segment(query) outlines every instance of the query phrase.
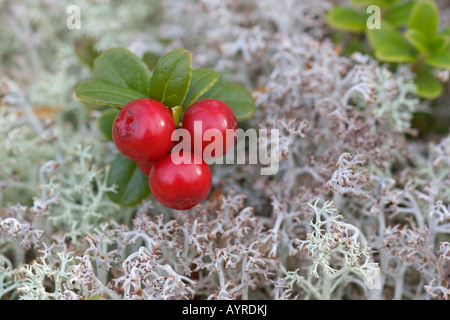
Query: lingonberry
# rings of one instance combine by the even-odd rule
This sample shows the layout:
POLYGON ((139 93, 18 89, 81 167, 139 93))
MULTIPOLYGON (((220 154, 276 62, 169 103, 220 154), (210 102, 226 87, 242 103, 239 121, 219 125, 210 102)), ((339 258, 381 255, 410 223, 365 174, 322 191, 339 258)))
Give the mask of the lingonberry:
POLYGON ((137 162, 152 162, 157 160, 169 152, 172 146, 171 136, 176 127, 170 110, 164 105, 156 100, 146 98, 132 101, 122 108, 116 116, 113 124, 112 133, 113 139, 116 146, 121 153, 128 158, 137 162))
POLYGON ((150 172, 154 165, 154 162, 137 162, 137 165, 142 172, 147 176, 148 176, 150 172))
POLYGON ((232 109, 225 102, 215 99, 202 99, 191 105, 185 112, 182 119, 182 123, 181 127, 185 129, 190 133, 191 141, 191 151, 198 153, 201 151, 202 156, 206 159, 211 159, 218 158, 224 155, 231 149, 235 142, 237 137, 237 121, 232 109), (196 142, 198 145, 201 140, 201 150, 195 148, 196 142), (204 133, 211 129, 211 136, 207 137, 204 133), (220 139, 222 140, 214 143, 215 139, 220 139), (204 151, 210 145, 208 152, 204 151))
POLYGON ((150 190, 154 197, 162 204, 168 207, 178 210, 186 210, 202 202, 207 196, 210 190, 212 182, 212 175, 209 167, 200 156, 195 154, 186 152, 182 155, 189 160, 184 163, 175 164, 171 154, 166 155, 155 163, 149 175, 149 184, 150 190))

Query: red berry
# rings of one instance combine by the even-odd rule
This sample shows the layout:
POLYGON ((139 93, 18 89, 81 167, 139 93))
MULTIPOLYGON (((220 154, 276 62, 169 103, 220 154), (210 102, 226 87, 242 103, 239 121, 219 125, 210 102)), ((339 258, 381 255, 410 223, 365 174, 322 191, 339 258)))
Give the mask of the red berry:
POLYGON ((196 102, 189 107, 185 112, 182 119, 182 128, 188 130, 191 136, 191 152, 198 152, 194 148, 195 141, 202 141, 202 145, 201 152, 204 157, 204 151, 207 146, 213 143, 215 138, 214 135, 210 141, 204 141, 204 133, 209 129, 217 129, 222 139, 222 145, 212 150, 211 157, 206 156, 205 158, 217 158, 226 154, 233 146, 237 137, 237 121, 232 109, 225 103, 216 99, 204 99, 196 102), (195 123, 199 121, 201 122, 201 130, 195 130, 195 123), (227 128, 233 135, 231 139, 227 139, 227 128))
POLYGON ((184 153, 185 158, 191 162, 178 164, 174 164, 171 153, 156 162, 151 171, 149 177, 149 186, 152 194, 160 203, 168 207, 179 210, 186 210, 202 202, 207 196, 210 190, 212 182, 212 175, 209 167, 200 156, 190 153, 184 153))
POLYGON ((147 176, 148 176, 150 172, 154 165, 154 162, 137 162, 137 165, 142 172, 147 176))
POLYGON ((116 116, 113 125, 112 134, 115 145, 122 154, 132 160, 139 162, 152 162, 157 160, 169 152, 172 146, 171 136, 176 127, 170 110, 163 104, 155 100, 146 98, 132 101, 122 108, 116 116))

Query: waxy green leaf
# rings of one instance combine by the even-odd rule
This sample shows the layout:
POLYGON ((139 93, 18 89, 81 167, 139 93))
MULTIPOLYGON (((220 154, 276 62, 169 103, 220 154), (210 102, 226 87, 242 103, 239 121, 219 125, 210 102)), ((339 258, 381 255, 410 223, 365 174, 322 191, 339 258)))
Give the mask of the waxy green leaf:
POLYGON ((442 94, 443 88, 442 83, 433 76, 432 72, 432 68, 424 64, 416 73, 415 83, 417 87, 417 94, 422 97, 430 99, 434 99, 438 97, 442 94))
POLYGON ((443 34, 439 34, 431 44, 431 50, 433 54, 440 54, 444 52, 444 51, 448 51, 450 48, 450 36, 443 34))
POLYGON ((146 95, 138 91, 110 83, 92 80, 81 83, 76 89, 75 93, 78 98, 83 101, 90 103, 113 106, 122 107, 128 103, 134 100, 147 97, 146 95))
POLYGON ((429 54, 431 51, 431 47, 427 37, 421 30, 413 29, 409 28, 405 33, 405 37, 414 48, 420 52, 425 54, 429 54))
POLYGON ((380 25, 380 29, 367 29, 366 32, 367 38, 372 48, 376 49, 378 47, 387 43, 397 44, 403 46, 407 47, 406 43, 403 38, 402 34, 397 30, 397 28, 390 23, 386 21, 382 20, 380 25))
POLYGON ((169 107, 173 107, 182 104, 188 91, 192 75, 192 58, 190 53, 184 49, 177 49, 165 55, 158 60, 155 66, 152 77, 150 82, 149 95, 150 98, 157 100, 169 107))
POLYGON ((366 34, 369 42, 374 51, 375 57, 381 61, 394 62, 412 62, 416 59, 409 48, 401 33, 389 22, 382 20, 380 29, 367 29, 366 34))
POLYGON ((160 55, 150 51, 146 51, 148 52, 145 52, 142 58, 142 61, 146 64, 149 69, 149 70, 153 70, 154 66, 155 68, 156 63, 160 57, 160 55))
POLYGON ((450 69, 450 50, 446 50, 448 51, 439 54, 427 57, 425 61, 429 65, 434 67, 441 68, 450 69))
POLYGON ((146 64, 138 57, 126 49, 122 48, 113 48, 105 51, 99 56, 96 59, 94 63, 94 76, 95 80, 114 84, 135 90, 146 95, 149 89, 151 74, 146 64))
POLYGON ((363 32, 366 28, 366 23, 367 17, 362 13, 351 8, 342 6, 336 6, 330 10, 327 14, 327 21, 330 26, 336 29, 341 30, 353 32, 363 32))
POLYGON ((209 68, 200 68, 202 69, 197 69, 192 72, 192 77, 189 89, 182 105, 183 109, 187 108, 193 103, 202 95, 212 87, 218 81, 219 77, 219 73, 209 68))
POLYGON ((214 86, 203 95, 199 99, 199 100, 208 98, 212 98, 220 100, 224 102, 231 107, 238 121, 243 121, 249 119, 254 115, 256 111, 256 107, 254 103, 254 100, 251 94, 245 87, 238 83, 229 81, 219 80, 214 86))
POLYGON ((110 141, 113 141, 112 134, 112 128, 114 120, 116 116, 119 111, 119 109, 115 108, 111 108, 102 112, 102 113, 97 120, 97 125, 100 132, 105 138, 106 139, 110 141))
POLYGON ((117 186, 117 192, 115 193, 111 192, 107 194, 110 200, 123 206, 132 206, 137 204, 145 198, 149 196, 150 192, 148 182, 148 178, 139 168, 136 163, 119 153, 114 160, 111 166, 107 180, 108 186, 115 185, 117 186))
POLYGON ((181 116, 183 112, 183 108, 180 106, 176 106, 171 108, 172 115, 175 123, 175 127, 178 127, 181 116))
POLYGON ((381 61, 402 63, 413 62, 416 60, 416 57, 412 54, 408 48, 402 45, 397 45, 389 43, 380 46, 375 49, 375 55, 377 59, 381 61))
POLYGON ((433 1, 417 1, 412 9, 411 14, 409 20, 409 28, 420 30, 426 35, 428 39, 433 40, 437 33, 439 14, 437 4, 433 1))
POLYGON ((404 26, 408 24, 409 22, 409 18, 411 14, 411 12, 415 4, 415 1, 410 1, 408 2, 399 4, 390 8, 386 12, 384 18, 392 24, 396 26, 404 26))

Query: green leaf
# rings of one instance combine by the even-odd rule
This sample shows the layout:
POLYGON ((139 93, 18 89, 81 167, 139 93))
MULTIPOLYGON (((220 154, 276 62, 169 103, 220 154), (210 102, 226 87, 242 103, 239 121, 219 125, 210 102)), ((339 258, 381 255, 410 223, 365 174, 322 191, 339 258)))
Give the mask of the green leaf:
POLYGON ((444 52, 439 54, 428 57, 425 60, 427 64, 434 67, 441 68, 450 69, 450 50, 448 50, 444 52))
POLYGON ((256 110, 253 97, 249 91, 243 86, 235 82, 227 81, 223 80, 219 80, 214 86, 199 98, 199 100, 208 98, 212 98, 220 100, 224 102, 231 107, 238 121, 243 121, 251 118, 255 114, 256 110))
POLYGON ((119 109, 115 108, 111 108, 102 112, 102 113, 97 120, 97 125, 100 132, 105 138, 106 139, 110 141, 113 141, 112 134, 112 128, 114 120, 116 116, 119 111, 119 109))
POLYGON ((392 24, 396 26, 403 26, 408 25, 411 13, 416 1, 409 1, 396 6, 395 6, 386 11, 384 18, 392 24))
POLYGON ((123 48, 113 48, 105 51, 94 61, 94 76, 95 80, 114 84, 135 90, 144 94, 148 93, 151 76, 151 74, 145 63, 138 57, 131 52, 123 48))
POLYGON ((393 25, 386 21, 382 20, 380 29, 367 29, 366 32, 367 38, 371 46, 374 50, 375 57, 381 61, 394 62, 411 62, 416 59, 412 53, 400 32, 393 25))
POLYGON ((183 109, 187 108, 189 106, 193 103, 202 95, 212 87, 218 81, 220 74, 212 69, 208 68, 200 68, 202 69, 197 69, 192 72, 192 77, 188 92, 182 105, 183 109))
POLYGON ((442 94, 443 88, 443 84, 432 75, 432 70, 429 66, 423 65, 416 73, 415 83, 417 87, 417 94, 422 97, 430 99, 434 99, 438 97, 442 94))
POLYGON ((175 123, 175 127, 178 127, 179 125, 179 121, 183 112, 183 108, 180 106, 176 106, 172 108, 171 109, 173 118, 175 123))
POLYGON ((134 100, 142 98, 146 98, 146 95, 140 92, 124 87, 109 83, 92 80, 84 82, 77 86, 75 93, 78 98, 83 101, 90 103, 113 106, 122 107, 128 103, 134 100))
POLYGON ((146 51, 148 52, 145 52, 142 58, 142 61, 146 64, 149 69, 149 70, 153 70, 157 62, 160 57, 159 55, 150 51, 146 51))
POLYGON ((431 51, 429 40, 426 35, 421 30, 413 29, 408 29, 405 33, 405 38, 412 44, 414 48, 420 52, 425 54, 429 54, 431 51))
POLYGON ((380 29, 367 29, 366 32, 367 38, 372 48, 376 49, 378 47, 387 44, 385 43, 395 44, 407 47, 406 43, 403 38, 402 34, 398 31, 396 27, 384 20, 382 20, 380 25, 380 29))
POLYGON ((188 91, 192 75, 192 58, 190 53, 184 49, 177 49, 165 55, 159 59, 155 66, 152 78, 150 82, 149 96, 153 99, 157 100, 169 107, 173 107, 182 104, 188 91))
POLYGON ((394 44, 387 43, 376 48, 375 52, 375 56, 378 60, 382 61, 391 62, 405 63, 410 62, 414 62, 416 59, 411 53, 407 47, 400 45, 398 46, 394 44))
POLYGON ((118 187, 116 193, 111 192, 107 194, 110 200, 123 206, 132 206, 138 204, 143 199, 149 196, 150 192, 148 182, 148 178, 138 167, 136 163, 119 153, 112 163, 107 180, 107 185, 110 186, 114 184, 118 187))
POLYGON ((412 9, 409 21, 409 28, 420 30, 430 39, 434 39, 437 34, 438 22, 439 16, 438 7, 434 1, 425 1, 417 1, 412 9))
POLYGON ((438 54, 442 53, 448 49, 450 49, 450 36, 444 35, 445 34, 441 34, 436 37, 436 39, 432 42, 431 46, 431 50, 433 54, 438 54))
POLYGON ((354 32, 363 32, 366 28, 366 18, 365 14, 357 11, 351 8, 342 6, 336 6, 330 10, 327 14, 327 21, 330 26, 336 29, 345 31, 354 32))

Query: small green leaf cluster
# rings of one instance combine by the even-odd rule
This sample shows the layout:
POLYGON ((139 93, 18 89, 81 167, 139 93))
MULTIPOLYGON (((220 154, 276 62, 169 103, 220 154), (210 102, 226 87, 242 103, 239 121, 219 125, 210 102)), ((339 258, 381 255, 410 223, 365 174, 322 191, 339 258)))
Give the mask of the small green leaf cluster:
POLYGON ((341 6, 337 6, 328 12, 327 19, 330 26, 341 31, 352 32, 359 37, 365 34, 365 39, 350 42, 353 46, 353 49, 364 50, 363 40, 368 44, 370 52, 380 61, 392 63, 411 63, 411 69, 416 73, 415 83, 417 87, 417 94, 423 98, 434 99, 440 96, 443 90, 443 84, 432 75, 435 68, 450 69, 450 27, 440 31, 438 30, 439 20, 439 10, 435 2, 428 0, 412 1, 396 0, 392 1, 384 0, 352 0, 353 8, 341 6), (367 25, 372 18, 380 18, 379 27, 371 27, 367 25), (378 17, 376 12, 370 9, 371 5, 376 5, 380 10, 378 17))
MULTIPOLYGON (((223 80, 219 80, 220 74, 211 68, 201 68, 193 70, 193 61, 190 52, 182 48, 174 50, 153 61, 154 65, 149 65, 149 59, 141 59, 127 49, 118 47, 109 49, 98 55, 92 62, 93 80, 86 81, 78 85, 75 92, 77 97, 84 102, 108 106, 98 118, 98 129, 106 139, 112 141, 112 127, 114 119, 121 108, 133 100, 144 98, 150 98, 161 102, 171 110, 176 126, 185 110, 196 101, 200 99, 211 98, 221 100, 231 107, 238 121, 250 119, 254 114, 256 109, 252 95, 247 89, 238 83, 223 80)), ((112 165, 108 178, 108 184, 118 186, 117 192, 109 194, 111 200, 125 206, 134 206, 150 194, 147 179, 135 162, 118 153, 112 165)))

